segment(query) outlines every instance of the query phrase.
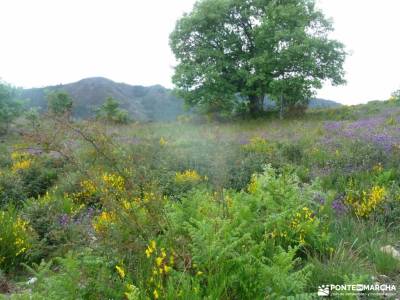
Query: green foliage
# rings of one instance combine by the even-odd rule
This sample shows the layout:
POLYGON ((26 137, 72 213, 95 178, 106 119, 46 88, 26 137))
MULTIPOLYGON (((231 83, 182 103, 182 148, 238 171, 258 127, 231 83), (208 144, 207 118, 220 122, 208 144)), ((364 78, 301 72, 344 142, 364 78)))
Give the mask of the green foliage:
POLYGON ((286 106, 293 106, 299 103, 306 103, 315 89, 320 88, 325 80, 330 80, 334 85, 343 83, 343 64, 345 57, 344 46, 336 40, 329 39, 328 35, 332 30, 332 25, 316 7, 314 1, 305 0, 279 1, 270 1, 204 0, 196 3, 192 12, 183 16, 178 22, 170 37, 170 45, 178 61, 173 80, 177 88, 177 92, 189 106, 195 106, 207 111, 220 111, 231 112, 240 102, 247 101, 250 112, 254 115, 262 111, 264 97, 268 94, 276 101, 284 100, 286 106))
POLYGON ((398 153, 398 133, 396 125, 400 110, 395 103, 388 101, 320 113, 312 112, 301 118, 281 121, 277 119, 201 123, 183 119, 178 123, 138 123, 121 126, 107 122, 54 122, 54 118, 40 120, 40 131, 31 131, 31 124, 20 123, 24 136, 8 135, 0 146, 0 194, 7 221, 2 222, 7 242, 1 249, 8 253, 15 252, 12 231, 15 220, 26 220, 31 246, 24 257, 17 256, 18 261, 11 261, 12 254, 1 268, 7 270, 4 282, 11 299, 190 299, 315 299, 319 284, 365 284, 384 279, 389 283, 396 282, 399 266, 393 256, 382 252, 381 247, 389 245, 397 249, 400 211, 398 153), (380 145, 363 141, 364 136, 353 137, 355 128, 361 132, 365 124, 374 130, 372 137, 391 136, 378 142, 396 142, 383 150, 380 145), (63 160, 31 149, 53 149, 63 155, 63 160), (334 114, 346 121, 324 123, 323 117, 335 118, 334 114), (378 113, 383 115, 371 120, 350 120, 378 113), (22 261, 32 266, 26 273, 18 267, 22 261), (28 274, 37 278, 34 284, 26 284, 28 274), (16 209, 8 211, 7 203, 15 203, 16 209), (49 262, 37 264, 42 259, 49 262))
POLYGON ((32 108, 25 112, 25 117, 32 129, 38 129, 40 121, 40 116, 38 111, 36 108, 32 108))
POLYGON ((310 282, 313 289, 316 290, 321 285, 328 284, 346 284, 346 276, 364 275, 368 275, 369 271, 367 261, 360 258, 360 250, 354 245, 349 245, 342 241, 336 246, 336 249, 333 249, 329 255, 320 257, 311 257, 310 262, 314 267, 310 282))
POLYGON ((52 91, 47 94, 48 107, 48 111, 53 114, 57 116, 68 116, 71 114, 73 106, 73 100, 69 94, 65 92, 61 91, 52 91))
POLYGON ((4 207, 10 204, 18 205, 22 203, 26 198, 26 194, 25 196, 23 185, 22 187, 21 179, 8 171, 1 171, 0 175, 0 207, 4 207))
POLYGON ((105 120, 109 122, 120 124, 125 124, 129 122, 129 115, 127 110, 121 109, 119 107, 120 105, 118 100, 111 98, 113 97, 108 97, 104 103, 97 111, 97 118, 105 120))
POLYGON ((391 96, 390 100, 399 102, 400 100, 400 89, 399 89, 395 91, 394 91, 391 96))
POLYGON ((189 248, 179 245, 183 248, 175 251, 189 251, 192 263, 193 271, 206 283, 203 289, 203 294, 215 298, 264 298, 268 295, 286 296, 304 292, 311 270, 309 266, 301 266, 298 253, 310 246, 325 252, 328 235, 324 234, 317 216, 308 215, 304 218, 296 218, 306 205, 312 205, 311 190, 301 191, 295 176, 290 174, 278 175, 268 166, 263 174, 255 177, 249 187, 249 193, 227 193, 222 200, 216 195, 212 196, 201 190, 179 203, 171 204, 170 215, 173 236, 181 236, 182 241, 190 243, 189 248))
POLYGON ((12 121, 14 121, 21 113, 21 107, 22 109, 21 103, 16 100, 17 92, 16 94, 16 89, 4 83, 0 82, 0 135, 7 133, 7 132, 12 121))
POLYGON ((21 218, 13 207, 9 206, 6 210, 0 210, 0 269, 8 271, 18 267, 21 262, 27 261, 28 258, 33 246, 34 240, 34 232, 26 220, 21 218))
MULTIPOLYGON (((28 268, 37 279, 33 286, 30 299, 104 299, 125 299, 124 294, 125 287, 123 282, 114 270, 114 265, 105 260, 101 257, 94 255, 90 252, 72 253, 67 254, 65 258, 57 258, 53 264, 56 264, 58 270, 54 272, 51 268, 52 262, 46 263, 42 263, 33 268, 28 268)), ((12 299, 25 299, 25 294, 14 296, 12 299)))
POLYGON ((63 165, 47 157, 35 157, 23 152, 13 152, 12 159, 9 163, 8 167, 0 171, 0 206, 6 205, 10 203, 18 207, 21 207, 24 200, 31 197, 37 197, 46 193, 47 190, 53 185, 57 178, 57 173, 62 166, 63 165))
POLYGON ((53 192, 45 195, 36 199, 31 199, 26 202, 23 210, 24 214, 30 221, 30 226, 34 229, 38 236, 40 243, 37 248, 36 257, 51 257, 63 255, 73 248, 72 246, 77 247, 87 244, 90 232, 87 230, 91 228, 91 213, 82 206, 76 203, 67 195, 59 195, 53 192))

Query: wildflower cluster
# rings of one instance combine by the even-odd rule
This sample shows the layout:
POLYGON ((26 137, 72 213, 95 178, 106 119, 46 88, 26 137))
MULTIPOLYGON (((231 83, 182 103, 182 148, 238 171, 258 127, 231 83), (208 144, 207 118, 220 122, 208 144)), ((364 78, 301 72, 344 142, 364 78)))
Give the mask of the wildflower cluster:
POLYGON ((6 269, 20 261, 27 252, 31 247, 30 237, 31 235, 31 229, 26 221, 19 217, 14 215, 13 211, 0 211, 0 269, 6 269))
POLYGON ((303 207, 300 211, 296 212, 289 221, 290 222, 288 225, 280 226, 279 230, 276 228, 268 235, 273 239, 279 239, 289 241, 299 245, 305 245, 307 233, 312 232, 314 227, 318 226, 317 220, 312 210, 307 207, 303 207))
POLYGON ((349 193, 346 197, 345 201, 347 205, 349 205, 353 210, 356 216, 361 217, 368 217, 372 213, 382 204, 385 199, 387 193, 385 187, 375 186, 368 191, 362 191, 360 196, 353 193, 349 193))
POLYGON ((97 180, 89 179, 84 180, 80 182, 80 191, 75 193, 71 195, 75 202, 79 203, 83 203, 87 204, 92 202, 96 202, 103 197, 108 195, 117 196, 121 196, 125 189, 125 182, 124 178, 119 175, 111 173, 103 173, 100 178, 97 178, 97 180))
POLYGON ((187 170, 183 172, 177 172, 175 175, 175 181, 178 183, 196 183, 201 181, 202 179, 202 177, 194 170, 187 170))
POLYGON ((130 300, 135 300, 139 299, 140 293, 140 291, 138 287, 131 283, 127 280, 127 273, 123 266, 121 265, 116 265, 115 268, 115 270, 119 277, 123 282, 127 282, 125 285, 125 291, 124 293, 125 299, 130 300))
POLYGON ((140 293, 140 292, 139 288, 132 284, 127 283, 125 287, 126 290, 124 294, 126 299, 129 300, 135 300, 139 299, 140 293))
POLYGON ((154 240, 150 242, 145 251, 146 256, 152 263, 152 274, 149 280, 149 284, 152 288, 152 294, 154 299, 158 299, 163 291, 163 284, 167 275, 169 274, 174 264, 174 254, 167 255, 166 249, 162 248, 158 249, 155 241, 154 240))
POLYGON ((273 151, 273 147, 271 143, 270 143, 264 138, 256 136, 256 137, 251 138, 248 144, 244 145, 243 148, 248 151, 256 152, 261 153, 269 153, 273 151))
POLYGON ((23 152, 14 152, 11 154, 12 162, 13 160, 12 171, 15 173, 19 171, 29 169, 31 166, 33 162, 32 156, 27 153, 23 152))
POLYGON ((125 271, 124 268, 118 265, 115 267, 118 274, 122 280, 124 279, 126 274, 125 275, 125 271))
POLYGON ((115 223, 116 219, 116 216, 114 212, 111 212, 103 211, 99 216, 95 218, 92 224, 92 225, 94 229, 97 233, 101 233, 105 231, 111 224, 115 223))
POLYGON ((119 175, 110 173, 104 173, 102 177, 102 179, 105 185, 104 191, 106 192, 111 190, 114 191, 119 192, 123 192, 125 189, 125 183, 124 178, 119 175))
POLYGON ((257 180, 257 176, 253 175, 249 184, 247 188, 248 192, 251 194, 255 194, 259 188, 259 185, 257 180))
POLYGON ((73 198, 75 202, 79 203, 82 202, 86 203, 91 202, 96 195, 97 191, 96 185, 94 181, 89 179, 90 180, 84 180, 80 183, 81 191, 72 194, 72 198, 73 198))
POLYGON ((314 224, 315 220, 316 220, 313 212, 307 207, 303 207, 300 212, 297 212, 291 222, 290 227, 294 229, 298 234, 298 241, 300 245, 302 245, 306 244, 305 238, 307 226, 314 224))

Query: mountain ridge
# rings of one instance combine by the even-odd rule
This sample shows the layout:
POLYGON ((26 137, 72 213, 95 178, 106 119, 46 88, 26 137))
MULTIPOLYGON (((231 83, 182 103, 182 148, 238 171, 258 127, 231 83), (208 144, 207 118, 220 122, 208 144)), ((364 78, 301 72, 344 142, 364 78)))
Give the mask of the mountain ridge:
MULTIPOLYGON (((184 102, 173 95, 172 91, 158 84, 149 86, 133 85, 121 82, 116 82, 110 79, 103 77, 88 77, 75 82, 44 87, 25 89, 22 90, 21 97, 28 100, 28 107, 38 107, 42 110, 46 110, 47 106, 46 93, 54 91, 64 91, 71 95, 74 101, 73 115, 78 118, 86 118, 94 115, 96 108, 100 107, 108 97, 112 97, 120 101, 121 108, 126 109, 129 113, 132 119, 140 121, 170 121, 175 120, 177 116, 184 113, 184 102)), ((341 104, 331 100, 315 98, 310 100, 309 108, 324 108, 341 106, 341 104)))

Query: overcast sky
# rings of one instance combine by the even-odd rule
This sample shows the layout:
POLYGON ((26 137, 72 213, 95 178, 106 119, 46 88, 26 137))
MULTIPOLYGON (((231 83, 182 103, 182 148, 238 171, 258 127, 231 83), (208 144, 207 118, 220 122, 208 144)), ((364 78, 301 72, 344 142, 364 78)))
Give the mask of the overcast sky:
MULTIPOLYGON (((175 62, 168 44, 169 33, 173 30, 175 22, 185 11, 190 11, 195 0, 0 0, 0 36, 1 40, 0 53, 0 78, 15 85, 25 87, 36 87, 76 81, 86 77, 103 76, 119 82, 144 85, 161 84, 168 87, 173 87, 170 80, 175 62)), ((400 87, 400 0, 318 0, 319 7, 334 20, 335 30, 333 36, 343 42, 351 53, 345 64, 347 85, 342 87, 331 87, 327 85, 319 92, 318 96, 348 104, 354 104, 376 99, 387 99, 392 91, 400 87)))

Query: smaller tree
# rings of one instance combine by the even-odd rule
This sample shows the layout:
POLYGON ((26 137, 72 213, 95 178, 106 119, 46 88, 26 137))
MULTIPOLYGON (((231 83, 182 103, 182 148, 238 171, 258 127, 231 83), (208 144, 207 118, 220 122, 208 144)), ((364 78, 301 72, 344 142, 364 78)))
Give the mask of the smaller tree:
POLYGON ((127 110, 121 109, 119 108, 120 104, 117 100, 111 97, 108 97, 104 103, 98 109, 96 113, 96 115, 97 119, 104 120, 108 122, 118 123, 121 124, 125 124, 129 122, 129 115, 127 110))
POLYGON ((47 97, 48 103, 48 111, 52 114, 59 117, 61 116, 65 116, 69 119, 71 115, 73 106, 73 101, 71 97, 68 93, 61 91, 55 91, 48 93, 47 97))
POLYGON ((282 119, 285 113, 296 114, 301 114, 307 109, 310 99, 313 94, 312 90, 309 87, 301 78, 283 78, 282 79, 273 81, 270 85, 271 90, 270 97, 274 100, 278 107, 280 112, 280 118, 282 119))
POLYGON ((0 134, 7 134, 10 124, 21 114, 21 110, 22 106, 20 102, 16 100, 17 93, 16 89, 6 84, 0 82, 0 134))
POLYGON ((38 108, 31 108, 27 111, 26 111, 24 115, 26 120, 27 120, 32 129, 36 130, 39 128, 40 124, 39 125, 40 117, 39 113, 37 109, 38 108))
POLYGON ((395 91, 391 94, 390 100, 395 101, 396 101, 400 102, 400 89, 399 89, 395 91))

